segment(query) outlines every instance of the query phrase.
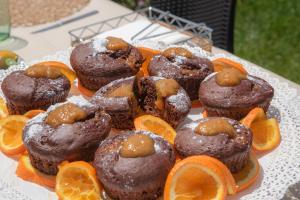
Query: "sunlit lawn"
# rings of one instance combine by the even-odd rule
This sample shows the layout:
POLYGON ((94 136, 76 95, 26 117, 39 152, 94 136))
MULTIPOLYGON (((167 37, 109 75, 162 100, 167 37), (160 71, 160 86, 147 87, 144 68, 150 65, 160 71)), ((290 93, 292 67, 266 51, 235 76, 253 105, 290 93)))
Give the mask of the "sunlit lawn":
POLYGON ((264 67, 293 81, 300 83, 300 0, 238 0, 237 3, 235 33, 235 40, 234 45, 236 54, 264 67))

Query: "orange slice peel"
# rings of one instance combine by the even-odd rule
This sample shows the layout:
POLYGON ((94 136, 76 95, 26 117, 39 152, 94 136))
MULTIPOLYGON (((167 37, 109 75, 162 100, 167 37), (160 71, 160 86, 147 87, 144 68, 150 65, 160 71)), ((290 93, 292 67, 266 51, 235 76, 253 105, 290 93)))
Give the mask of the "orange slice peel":
POLYGON ((134 125, 136 130, 144 130, 152 132, 162 137, 172 144, 174 144, 174 142, 176 135, 176 131, 165 121, 157 117, 150 115, 143 115, 134 119, 134 125))
POLYGON ((211 199, 218 200, 225 199, 227 193, 226 184, 226 180, 224 175, 221 169, 215 164, 211 161, 202 156, 191 156, 180 161, 173 167, 168 175, 165 185, 164 194, 164 200, 170 200, 193 199, 211 199))
POLYGON ((26 181, 32 182, 38 184, 42 186, 46 186, 52 188, 56 187, 55 186, 55 176, 47 175, 41 172, 40 172, 31 165, 30 160, 28 154, 25 154, 20 157, 16 171, 16 175, 26 181))
POLYGON ((242 73, 247 74, 247 72, 243 66, 242 64, 236 62, 226 58, 218 58, 212 61, 214 66, 214 71, 217 72, 222 71, 222 69, 227 68, 231 68, 229 67, 235 68, 242 72, 242 73))
POLYGON ((252 123, 256 121, 262 120, 266 120, 267 118, 263 109, 258 107, 253 109, 247 114, 247 116, 241 120, 241 123, 246 126, 250 128, 252 123))
POLYGON ((84 199, 93 200, 99 200, 102 198, 100 197, 101 187, 96 176, 96 171, 89 163, 82 161, 76 161, 71 163, 67 162, 63 162, 59 167, 58 173, 56 177, 56 181, 55 190, 59 198, 65 200, 80 200, 84 199))
POLYGON ((25 147, 22 140, 22 136, 23 128, 27 122, 28 118, 20 115, 11 115, 1 120, 0 121, 0 148, 3 153, 10 156, 19 154, 24 152, 25 151, 25 147))
POLYGON ((237 192, 240 192, 248 188, 256 181, 259 176, 260 170, 260 166, 258 161, 253 153, 251 153, 248 161, 245 167, 240 171, 236 173, 233 173, 233 176, 237 185, 237 192))
POLYGON ((90 90, 81 85, 80 81, 78 79, 77 89, 78 87, 78 89, 84 96, 91 97, 94 95, 95 91, 90 90))

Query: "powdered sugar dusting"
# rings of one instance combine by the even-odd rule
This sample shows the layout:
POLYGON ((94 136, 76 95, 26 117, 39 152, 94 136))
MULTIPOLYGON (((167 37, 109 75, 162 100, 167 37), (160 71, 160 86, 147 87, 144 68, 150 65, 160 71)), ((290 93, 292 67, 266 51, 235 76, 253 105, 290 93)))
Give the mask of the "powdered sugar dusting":
POLYGON ((184 61, 188 58, 181 56, 175 56, 175 60, 176 64, 180 65, 184 63, 184 61))
POLYGON ((159 145, 156 143, 154 144, 155 152, 157 152, 157 153, 161 151, 161 149, 160 145, 159 145))
POLYGON ((82 96, 73 96, 69 98, 68 97, 67 101, 76 105, 80 107, 91 107, 94 105, 92 104, 82 96))
POLYGON ((172 104, 176 109, 181 111, 182 112, 188 111, 190 107, 190 101, 188 95, 184 93, 179 91, 176 95, 169 96, 167 99, 168 103, 172 104))
POLYGON ((195 129, 199 124, 199 122, 195 121, 184 125, 182 128, 189 128, 193 130, 195 130, 195 129))
POLYGON ((92 45, 94 50, 95 48, 95 51, 99 53, 99 52, 103 52, 107 50, 106 46, 107 44, 107 39, 101 38, 96 38, 92 40, 92 45))
POLYGON ((28 125, 29 127, 26 132, 24 139, 24 142, 27 143, 30 139, 35 137, 37 135, 41 133, 43 129, 43 126, 40 124, 35 124, 37 123, 30 125, 28 125))
POLYGON ((140 47, 145 47, 157 50, 159 50, 163 49, 167 47, 167 44, 161 41, 147 40, 135 40, 131 43, 135 46, 140 47))

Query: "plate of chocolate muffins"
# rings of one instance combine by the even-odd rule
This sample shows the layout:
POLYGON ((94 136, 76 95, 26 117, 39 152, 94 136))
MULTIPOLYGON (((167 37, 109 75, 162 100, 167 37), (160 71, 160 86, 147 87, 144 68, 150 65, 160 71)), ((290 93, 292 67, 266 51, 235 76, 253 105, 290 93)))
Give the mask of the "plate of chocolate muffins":
MULTIPOLYGON (((22 63, 0 73, 1 94, 8 116, 0 117, 0 134, 3 134, 3 118, 7 117, 24 116, 28 118, 21 129, 21 141, 24 149, 12 154, 0 153, 0 199, 26 199, 30 200, 51 199, 59 199, 52 185, 21 176, 18 172, 22 156, 26 155, 30 166, 40 175, 55 178, 59 172, 63 163, 81 161, 88 163, 95 171, 95 176, 102 189, 98 199, 138 200, 149 200, 164 199, 166 182, 174 168, 186 159, 204 155, 218 160, 234 175, 246 169, 251 155, 256 155, 260 169, 253 182, 240 192, 233 195, 228 195, 225 199, 281 199, 288 186, 300 180, 298 156, 300 152, 299 119, 300 99, 296 91, 256 66, 237 57, 207 52, 198 47, 191 47, 187 45, 161 47, 152 43, 151 48, 137 42, 131 43, 115 37, 93 39, 74 47, 26 64, 22 63), (258 107, 267 118, 275 118, 280 128, 281 142, 271 150, 262 152, 254 152, 252 144, 255 140, 254 130, 242 122, 258 107), (136 129, 135 119, 146 115, 161 119, 175 133, 173 142, 158 131, 136 129), (231 67, 227 62, 222 69, 217 69, 215 60, 228 60, 243 67, 231 67), (57 68, 41 64, 46 61, 62 62, 68 69, 57 68), (69 80, 68 72, 74 74, 76 80, 69 80), (30 118, 28 112, 38 112, 30 118)), ((158 123, 152 127, 160 127, 158 123)))

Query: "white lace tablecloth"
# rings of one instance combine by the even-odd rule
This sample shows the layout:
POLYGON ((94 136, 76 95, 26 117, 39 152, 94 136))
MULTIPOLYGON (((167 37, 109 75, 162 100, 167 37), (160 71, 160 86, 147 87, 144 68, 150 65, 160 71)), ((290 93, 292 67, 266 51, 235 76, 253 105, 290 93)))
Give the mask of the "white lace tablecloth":
MULTIPOLYGON (((211 59, 218 57, 227 57, 243 64, 250 74, 261 77, 270 83, 275 89, 275 95, 271 104, 273 108, 279 109, 280 115, 280 127, 282 140, 279 146, 273 151, 258 158, 262 168, 259 180, 253 186, 241 193, 232 197, 228 197, 228 199, 241 199, 246 200, 250 199, 263 200, 268 200, 281 199, 289 185, 290 185, 300 180, 300 97, 297 93, 296 89, 292 88, 285 82, 283 82, 248 62, 233 56, 219 54, 215 55, 210 55, 199 49, 198 53, 203 56, 207 57, 211 59)), ((50 200, 57 199, 55 193, 51 190, 29 182, 26 182, 16 176, 15 172, 17 161, 0 153, 0 200, 50 200)), ((71 49, 58 52, 54 55, 45 57, 39 60, 28 63, 31 64, 41 61, 52 60, 60 61, 69 64, 69 56, 71 49)), ((14 66, 9 70, 0 72, 0 83, 9 72, 19 69, 25 68, 25 63, 18 66, 14 66)), ((188 117, 193 120, 201 117, 198 109, 192 109, 188 117)), ((3 92, 0 92, 1 97, 3 92)))

